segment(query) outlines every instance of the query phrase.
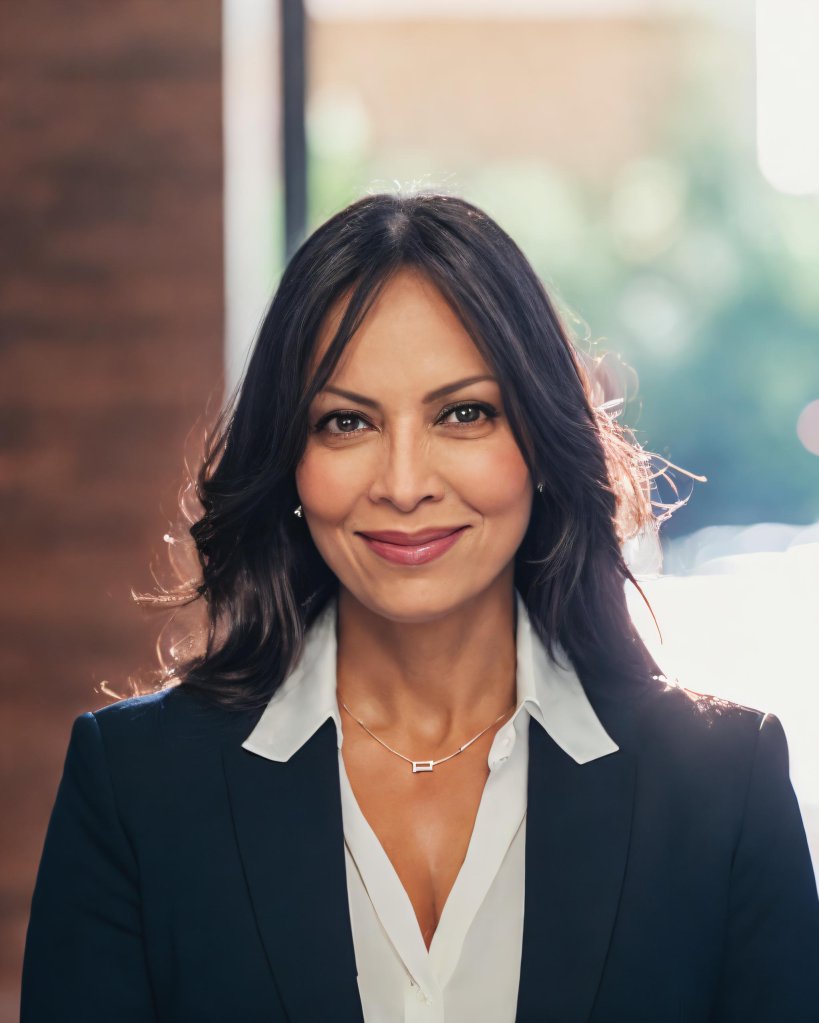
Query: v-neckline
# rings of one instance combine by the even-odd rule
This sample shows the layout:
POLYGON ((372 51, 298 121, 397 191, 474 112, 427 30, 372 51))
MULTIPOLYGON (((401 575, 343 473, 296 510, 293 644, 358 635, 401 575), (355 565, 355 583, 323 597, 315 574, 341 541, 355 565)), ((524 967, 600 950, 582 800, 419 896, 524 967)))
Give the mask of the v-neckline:
POLYGON ((446 900, 428 950, 410 898, 392 862, 361 808, 351 786, 340 748, 338 752, 345 840, 379 920, 409 974, 431 998, 440 995, 456 968, 467 933, 525 817, 527 797, 528 731, 529 714, 518 708, 522 718, 518 724, 518 712, 509 723, 516 729, 515 747, 509 759, 495 765, 484 786, 465 857, 446 900))

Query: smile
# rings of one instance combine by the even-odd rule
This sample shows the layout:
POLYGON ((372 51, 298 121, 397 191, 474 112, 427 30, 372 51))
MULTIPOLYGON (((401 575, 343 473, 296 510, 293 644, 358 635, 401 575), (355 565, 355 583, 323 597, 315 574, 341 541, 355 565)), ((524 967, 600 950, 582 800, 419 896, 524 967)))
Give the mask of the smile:
POLYGON ((464 526, 457 529, 446 535, 433 539, 418 542, 414 544, 396 543, 374 538, 362 533, 358 534, 371 550, 384 559, 396 564, 413 566, 427 563, 439 557, 456 544, 458 540, 468 527, 464 526))

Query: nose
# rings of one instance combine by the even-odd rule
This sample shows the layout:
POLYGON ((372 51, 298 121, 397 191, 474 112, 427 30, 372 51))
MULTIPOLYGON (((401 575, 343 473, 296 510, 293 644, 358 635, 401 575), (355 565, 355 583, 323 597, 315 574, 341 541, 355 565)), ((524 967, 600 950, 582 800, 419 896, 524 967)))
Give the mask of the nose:
POLYGON ((374 465, 369 497, 374 503, 388 501, 401 511, 410 512, 423 500, 436 501, 443 499, 445 489, 444 482, 436 462, 433 446, 423 426, 407 422, 384 434, 378 458, 374 465))

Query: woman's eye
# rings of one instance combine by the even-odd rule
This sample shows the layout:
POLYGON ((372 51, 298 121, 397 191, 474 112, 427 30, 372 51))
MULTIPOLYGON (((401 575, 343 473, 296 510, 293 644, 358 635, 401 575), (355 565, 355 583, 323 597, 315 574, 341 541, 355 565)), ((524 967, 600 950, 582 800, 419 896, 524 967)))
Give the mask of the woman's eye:
POLYGON ((459 425, 468 426, 481 421, 480 414, 487 420, 495 417, 497 413, 495 409, 488 405, 481 403, 470 402, 448 407, 441 414, 441 420, 445 420, 454 415, 455 419, 451 425, 459 425))
POLYGON ((364 422, 363 417, 351 412, 340 412, 333 413, 323 418, 315 427, 316 432, 326 432, 334 436, 340 436, 351 435, 362 431, 355 429, 353 425, 357 422, 364 422), (329 423, 337 423, 338 429, 328 430, 329 423))

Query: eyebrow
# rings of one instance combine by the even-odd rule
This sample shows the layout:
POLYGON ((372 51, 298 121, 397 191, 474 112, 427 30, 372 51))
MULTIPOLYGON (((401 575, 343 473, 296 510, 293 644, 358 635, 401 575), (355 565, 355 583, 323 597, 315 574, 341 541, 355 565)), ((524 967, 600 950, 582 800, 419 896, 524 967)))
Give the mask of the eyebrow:
MULTIPOLYGON (((482 375, 465 378, 429 392, 423 399, 423 403, 427 404, 437 400, 454 391, 472 384, 483 381, 492 381, 497 383, 497 378, 490 375, 482 375)), ((339 388, 329 386, 324 388, 322 392, 330 392, 347 398, 351 400, 377 409, 381 407, 379 402, 358 393, 339 388)))

